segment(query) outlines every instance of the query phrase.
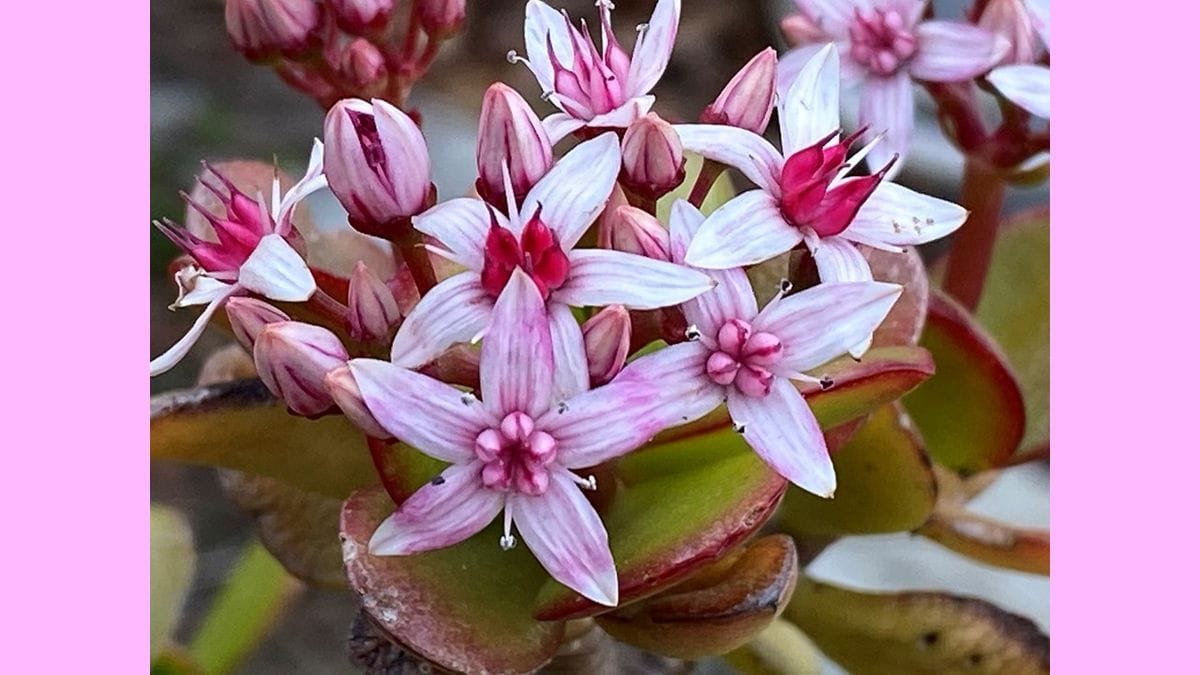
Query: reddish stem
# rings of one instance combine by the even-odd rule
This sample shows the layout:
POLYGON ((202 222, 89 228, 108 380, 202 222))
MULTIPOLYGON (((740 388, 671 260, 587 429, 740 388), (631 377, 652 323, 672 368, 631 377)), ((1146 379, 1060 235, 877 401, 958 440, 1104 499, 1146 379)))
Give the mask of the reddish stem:
POLYGON ((412 227, 411 220, 407 220, 397 228, 397 233, 392 240, 393 245, 400 253, 417 287, 419 293, 423 296, 437 283, 437 278, 428 252, 424 249, 421 235, 412 227))
POLYGON ((970 311, 974 311, 978 306, 986 280, 1001 218, 1006 186, 1003 176, 992 167, 968 155, 965 167, 961 203, 970 213, 966 222, 954 237, 949 256, 944 289, 970 311))
POLYGON ((391 452, 392 443, 366 436, 373 463, 383 486, 398 507, 408 496, 408 492, 404 489, 403 478, 404 473, 402 468, 395 462, 391 452))
POLYGON ((653 216, 657 216, 657 199, 650 197, 627 188, 623 188, 629 204, 653 216))
POLYGON ((700 172, 688 198, 689 202, 694 206, 700 208, 717 180, 726 167, 722 164, 706 158, 703 162, 700 172))
POLYGON ((319 287, 318 287, 309 300, 310 305, 314 311, 342 325, 346 324, 349 311, 348 307, 335 299, 319 287))

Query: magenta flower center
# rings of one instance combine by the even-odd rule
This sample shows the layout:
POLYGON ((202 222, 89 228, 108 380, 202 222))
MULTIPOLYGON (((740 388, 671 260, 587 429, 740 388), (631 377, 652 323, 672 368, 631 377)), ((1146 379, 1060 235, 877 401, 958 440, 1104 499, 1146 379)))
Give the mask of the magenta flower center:
POLYGON ((786 220, 794 226, 810 228, 822 237, 838 235, 850 225, 854 217, 886 173, 886 169, 873 175, 844 178, 837 177, 845 169, 849 149, 866 131, 865 127, 832 145, 825 146, 837 136, 836 132, 793 154, 786 160, 781 175, 781 210, 786 220))
POLYGON ((540 220, 540 207, 526 226, 519 240, 512 232, 494 220, 485 245, 481 282, 485 291, 493 297, 498 297, 516 268, 522 268, 535 283, 545 300, 553 290, 562 286, 566 281, 570 267, 569 260, 559 244, 556 235, 540 220))
POLYGON ((851 46, 850 55, 854 60, 873 74, 881 76, 891 75, 916 52, 916 41, 901 13, 893 9, 877 9, 871 10, 855 9, 855 19, 849 25, 851 46))
POLYGON ((713 351, 707 360, 706 372, 713 381, 722 386, 735 385, 741 393, 754 398, 762 398, 769 394, 775 376, 770 370, 781 358, 782 346, 781 341, 771 333, 760 331, 755 333, 750 324, 739 319, 725 321, 718 332, 713 351))
POLYGON ((161 231, 175 244, 194 258, 201 268, 209 272, 236 271, 251 255, 264 235, 271 233, 274 226, 269 214, 265 214, 260 207, 259 203, 238 189, 231 180, 215 169, 205 166, 222 184, 215 184, 202 177, 198 180, 224 206, 225 216, 220 216, 189 195, 183 195, 190 207, 202 215, 210 224, 216 236, 216 242, 194 235, 185 227, 169 221, 159 225, 161 231))
POLYGON ((497 428, 484 429, 477 437, 475 443, 475 454, 483 464, 481 479, 486 488, 502 491, 515 491, 530 495, 541 495, 546 491, 549 481, 549 466, 557 457, 557 441, 547 433, 535 429, 533 419, 523 412, 508 413, 497 428))
POLYGON ((581 21, 578 29, 571 26, 565 13, 563 19, 567 24, 567 32, 571 38, 572 55, 570 67, 566 66, 547 37, 548 52, 554 72, 554 92, 565 111, 578 119, 589 119, 617 108, 626 101, 625 88, 630 62, 629 58, 617 42, 613 34, 607 9, 601 7, 601 21, 606 39, 604 54, 600 54, 591 37, 585 22, 581 21))

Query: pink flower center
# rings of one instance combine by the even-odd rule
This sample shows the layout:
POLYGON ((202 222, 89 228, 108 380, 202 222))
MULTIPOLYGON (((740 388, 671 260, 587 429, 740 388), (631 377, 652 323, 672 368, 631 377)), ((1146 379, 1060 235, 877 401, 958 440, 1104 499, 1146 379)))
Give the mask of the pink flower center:
POLYGON ((475 440, 475 454, 483 464, 481 479, 486 488, 501 491, 515 491, 529 495, 541 495, 546 491, 549 481, 549 466, 557 457, 557 441, 547 433, 535 429, 533 419, 522 411, 508 414, 497 428, 484 429, 475 440))
POLYGON ((739 319, 725 321, 718 332, 713 351, 707 360, 706 369, 708 376, 721 386, 735 385, 741 393, 754 398, 762 398, 769 394, 775 376, 769 369, 781 359, 782 343, 776 336, 767 332, 754 332, 749 323, 739 319))
POLYGON ((797 227, 809 227, 822 237, 838 235, 850 225, 854 217, 886 173, 886 168, 874 175, 838 179, 838 175, 844 168, 849 149, 866 131, 865 127, 832 146, 825 147, 836 136, 836 132, 793 154, 785 162, 781 176, 781 209, 787 221, 797 227))
POLYGON ((561 287, 567 278, 570 266, 569 260, 559 244, 556 235, 540 219, 541 206, 526 225, 519 240, 512 232, 498 223, 494 217, 485 246, 481 282, 486 292, 495 297, 499 296, 515 269, 522 268, 536 284, 545 300, 554 289, 561 287))
POLYGON ((629 70, 630 60, 615 38, 612 30, 608 6, 600 5, 602 27, 605 33, 606 44, 603 56, 599 53, 591 37, 585 22, 581 21, 578 29, 571 26, 567 15, 563 13, 563 20, 571 40, 572 56, 570 68, 564 65, 548 36, 547 43, 549 56, 554 72, 554 92, 565 111, 578 119, 589 119, 617 108, 626 100, 625 85, 629 70))
POLYGON ((850 54, 853 59, 873 74, 883 76, 891 75, 916 52, 916 41, 905 20, 899 11, 892 9, 855 9, 855 17, 849 26, 851 45, 850 54))
POLYGON ((231 180, 215 169, 206 165, 207 169, 220 181, 221 185, 215 184, 202 177, 200 181, 224 207, 225 215, 219 216, 189 195, 183 195, 190 207, 203 216, 210 224, 216 236, 215 242, 196 236, 185 227, 169 221, 159 225, 160 230, 175 244, 194 258, 202 269, 211 272, 236 271, 251 255, 264 235, 271 233, 274 224, 258 203, 236 187, 231 180))

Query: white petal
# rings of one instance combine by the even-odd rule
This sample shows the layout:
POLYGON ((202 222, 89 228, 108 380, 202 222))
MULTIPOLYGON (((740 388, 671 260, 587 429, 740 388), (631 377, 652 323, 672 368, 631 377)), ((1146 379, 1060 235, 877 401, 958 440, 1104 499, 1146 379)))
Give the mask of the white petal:
POLYGON ((482 270, 484 249, 491 222, 490 210, 502 226, 507 226, 507 218, 492 209, 482 200, 470 198, 459 198, 442 203, 413 218, 414 229, 440 240, 454 256, 454 261, 474 271, 482 270))
POLYGON ((555 366, 545 303, 538 288, 524 271, 516 269, 496 301, 482 348, 480 363, 480 384, 485 405, 499 417, 514 411, 522 411, 535 418, 549 408, 553 391, 555 366))
MULTIPOLYGON (((749 321, 757 314, 757 303, 747 275, 742 269, 736 267, 725 270, 705 270, 718 285, 710 291, 682 304, 682 308, 688 322, 697 326, 704 335, 714 336, 726 320, 736 318, 749 321)), ((670 222, 670 231, 673 259, 683 260, 693 235, 704 221, 704 215, 686 200, 680 199, 673 203, 670 222)))
POLYGON ((624 252, 600 249, 583 249, 570 252, 570 272, 564 285, 553 292, 553 300, 573 306, 599 306, 620 304, 636 310, 647 310, 679 304, 713 288, 714 282, 704 273, 687 267, 624 252))
POLYGON ((1021 64, 996 68, 987 76, 987 80, 993 84, 1004 96, 1017 105, 1033 114, 1046 119, 1050 119, 1050 69, 1040 65, 1021 64))
POLYGON ((779 102, 779 111, 782 139, 783 155, 787 157, 799 150, 810 146, 830 133, 840 128, 839 105, 839 56, 834 44, 828 44, 806 63, 779 102))
POLYGON ((370 413, 382 427, 401 441, 432 457, 449 462, 462 463, 473 460, 475 439, 482 430, 497 423, 481 402, 466 397, 463 391, 427 376, 387 361, 359 358, 348 361, 348 365, 370 413))
POLYGON ((751 324, 755 329, 773 334, 781 340, 783 349, 778 372, 789 377, 809 371, 847 352, 869 338, 886 316, 898 298, 902 287, 896 284, 866 281, 854 282, 825 282, 795 294, 772 301, 751 324))
POLYGON ((844 238, 871 246, 906 246, 922 244, 944 237, 958 229, 966 220, 968 212, 957 204, 920 193, 892 182, 882 182, 867 199, 847 229, 840 235, 844 238))
POLYGON ((1042 39, 1048 50, 1050 47, 1050 0, 1025 0, 1025 4, 1029 11, 1031 16, 1034 28, 1042 39))
POLYGON ((513 518, 520 534, 533 554, 552 577, 591 600, 604 605, 616 606, 618 598, 618 579, 604 524, 565 468, 552 467, 549 486, 544 494, 536 496, 513 493, 509 498, 513 518))
MULTIPOLYGON (((184 293, 181 284, 179 298, 172 304, 170 308, 184 307, 208 304, 213 302, 222 297, 229 295, 231 284, 215 279, 200 272, 191 279, 192 290, 184 293)), ((180 275, 184 270, 176 274, 176 279, 178 284, 180 275)))
POLYGON ((821 430, 807 403, 793 385, 785 380, 777 380, 765 398, 749 398, 734 388, 730 390, 727 402, 730 415, 736 424, 745 425, 743 433, 747 442, 771 468, 792 483, 819 496, 832 497, 836 487, 836 477, 821 430))
POLYGON ((630 126, 636 119, 645 115, 652 107, 657 98, 652 95, 644 95, 630 99, 611 111, 597 115, 587 121, 586 126, 601 129, 610 128, 622 128, 630 126))
POLYGON ((150 362, 150 377, 156 376, 165 372, 175 366, 190 350, 198 340, 207 324, 215 312, 231 294, 239 288, 235 285, 229 285, 224 295, 214 297, 184 336, 175 344, 161 355, 150 362))
POLYGON ((795 0, 795 3, 804 15, 824 31, 835 37, 841 37, 848 34, 848 25, 854 20, 855 8, 870 10, 872 6, 870 0, 795 0))
POLYGON ((552 398, 553 402, 564 401, 588 390, 590 385, 588 365, 582 330, 568 305, 552 301, 547 304, 551 342, 553 347, 554 365, 554 390, 552 398))
POLYGON ((895 173, 901 165, 908 150, 914 118, 913 80, 905 73, 900 71, 889 77, 870 77, 865 80, 861 92, 859 118, 859 123, 866 126, 874 133, 883 134, 877 144, 867 155, 867 164, 872 172, 880 170, 896 155, 900 155, 900 159, 891 171, 895 173))
POLYGON ((953 82, 970 80, 986 72, 1007 54, 1011 46, 1007 40, 983 28, 960 22, 931 20, 918 23, 915 32, 917 50, 909 65, 912 76, 918 79, 939 82, 953 82))
POLYGON ((470 271, 453 276, 434 286, 417 304, 403 322, 393 342, 391 353, 392 362, 407 368, 417 368, 437 357, 453 344, 477 339, 485 331, 492 311, 493 299, 483 290, 478 274, 470 271))
POLYGON ((518 221, 511 224, 518 235, 539 208, 542 221, 557 234, 561 248, 570 250, 601 213, 614 185, 620 168, 620 148, 616 133, 608 132, 596 138, 579 144, 558 161, 544 177, 534 185, 524 200, 518 221))
MULTIPOLYGON (((307 196, 327 186, 327 180, 323 173, 324 145, 320 139, 314 139, 307 169, 304 175, 282 198, 274 207, 272 213, 280 232, 285 233, 290 225, 290 218, 292 210, 307 196)), ((276 178, 273 187, 273 192, 278 192, 278 178, 276 178)))
POLYGON ((665 70, 675 43, 680 13, 680 0, 658 0, 654 11, 638 39, 631 58, 625 93, 630 98, 647 94, 659 80, 665 70))
POLYGON ((304 259, 278 234, 270 234, 263 237, 254 250, 240 268, 238 274, 238 283, 243 287, 271 299, 288 302, 300 302, 309 299, 316 290, 316 282, 304 259))
POLYGON ((425 484, 406 500, 395 513, 383 521, 371 538, 367 549, 374 555, 405 555, 444 548, 463 541, 486 527, 500 512, 504 504, 504 493, 483 487, 479 476, 480 466, 476 463, 449 466, 440 474, 440 480, 425 484))
POLYGON ((701 155, 707 158, 735 167, 753 183, 775 195, 780 194, 779 181, 784 160, 776 149, 763 137, 738 127, 700 124, 674 125, 684 149, 701 155))
POLYGON ((526 6, 525 15, 524 33, 527 56, 530 68, 544 92, 554 92, 554 72, 549 57, 547 46, 547 36, 552 41, 556 56, 568 69, 573 63, 573 52, 569 30, 562 14, 540 0, 529 0, 526 6))
MULTIPOLYGON (((873 281, 873 276, 865 258, 850 239, 838 236, 821 238, 813 251, 820 278, 823 283, 873 281)), ((866 338, 846 349, 854 358, 859 358, 871 347, 872 337, 869 333, 866 338)))
POLYGON ((559 112, 551 114, 541 121, 552 145, 556 144, 564 138, 579 129, 585 126, 585 121, 576 118, 566 113, 559 112))
POLYGON ((793 248, 802 238, 801 231, 784 220, 776 200, 765 190, 753 190, 742 194, 727 202, 712 213, 696 233, 685 259, 687 264, 697 267, 711 269, 724 269, 754 264, 779 255, 793 248))

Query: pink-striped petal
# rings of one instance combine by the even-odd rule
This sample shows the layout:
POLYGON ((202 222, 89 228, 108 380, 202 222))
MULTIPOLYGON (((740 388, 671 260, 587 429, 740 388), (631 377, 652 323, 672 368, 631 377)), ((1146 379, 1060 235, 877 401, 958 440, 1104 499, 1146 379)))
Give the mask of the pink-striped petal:
POLYGON ((712 213, 696 233, 685 258, 686 264, 707 269, 725 269, 758 263, 790 250, 803 239, 800 229, 792 226, 783 218, 777 200, 764 190, 753 190, 742 194, 727 202, 712 213))
POLYGON ((436 285, 421 299, 401 324, 393 343, 391 353, 391 361, 406 368, 417 368, 434 359, 455 343, 471 341, 481 336, 487 327, 494 300, 483 288, 478 273, 466 272, 450 277, 436 285))
POLYGON ((393 192, 397 204, 406 205, 405 213, 412 213, 418 210, 426 198, 431 180, 430 160, 426 142, 417 124, 405 113, 387 101, 380 99, 372 99, 371 104, 383 155, 388 158, 385 166, 389 176, 387 184, 393 192))
POLYGON ((599 129, 618 128, 624 128, 630 126, 636 119, 645 115, 652 107, 656 99, 654 95, 643 95, 628 100, 609 112, 599 114, 587 121, 586 126, 599 129))
POLYGON ((235 285, 229 285, 223 294, 213 297, 192 326, 181 339, 161 355, 150 362, 150 377, 157 376, 171 369, 182 360, 199 339, 215 312, 239 287, 235 285))
POLYGON ((807 491, 823 497, 832 497, 836 487, 836 477, 820 427, 806 401, 790 382, 777 380, 767 396, 762 398, 747 397, 734 387, 729 391, 727 403, 730 415, 735 424, 744 425, 743 433, 747 442, 771 468, 792 483, 807 491))
POLYGON ((590 384, 588 364, 582 330, 569 306, 560 302, 550 301, 547 305, 550 337, 553 348, 554 366, 554 382, 553 401, 565 401, 587 390, 590 384))
POLYGON ((826 283, 835 282, 872 281, 873 277, 866 259, 850 239, 839 236, 832 236, 819 239, 812 251, 821 281, 826 283))
POLYGON ((775 195, 779 194, 779 178, 782 170, 783 160, 778 151, 762 136, 741 128, 730 126, 698 124, 674 125, 684 149, 721 163, 732 166, 740 171, 753 183, 775 195))
POLYGON ((848 228, 841 233, 840 237, 870 246, 884 247, 898 247, 922 244, 944 237, 958 229, 965 222, 968 212, 957 204, 920 193, 895 183, 882 182, 863 205, 848 228))
MULTIPOLYGON (((735 267, 725 270, 708 270, 704 271, 718 284, 712 290, 684 303, 682 308, 688 322, 697 326, 703 335, 715 336, 718 329, 726 320, 735 318, 750 321, 757 312, 757 303, 747 275, 742 269, 735 267)), ((681 198, 673 204, 669 223, 673 260, 683 260, 694 235, 704 221, 704 216, 697 208, 681 198)))
POLYGON ((513 229, 519 236, 524 226, 540 208, 540 218, 557 236, 564 251, 571 249, 601 213, 615 183, 620 167, 620 149, 617 134, 608 132, 594 139, 581 143, 556 162, 554 166, 530 191, 523 202, 518 220, 513 229))
POLYGON ((514 493, 509 496, 508 501, 516 527, 532 553, 553 578, 597 603, 615 607, 618 600, 618 580, 604 525, 595 510, 584 496, 566 469, 555 467, 550 470, 550 481, 546 492, 537 496, 514 493))
POLYGON ((470 198, 457 198, 438 205, 413 218, 413 227, 418 231, 435 238, 453 255, 452 260, 474 271, 482 270, 484 249, 493 214, 503 227, 508 225, 506 217, 493 209, 481 200, 470 198))
POLYGON ((913 80, 901 70, 889 77, 870 77, 865 80, 861 90, 860 100, 859 123, 882 135, 867 156, 867 164, 872 173, 881 170, 898 154, 901 159, 891 168, 892 173, 898 171, 908 150, 914 119, 913 80))
POLYGON ((551 114, 541 121, 552 146, 556 144, 561 140, 581 128, 585 126, 586 122, 566 113, 561 112, 551 114))
POLYGON ((1046 119, 1050 119, 1050 69, 1040 65, 1024 64, 1000 67, 995 69, 986 77, 1004 96, 1017 105, 1035 115, 1046 119))
POLYGON ((796 78, 779 100, 779 116, 781 129, 783 156, 788 157, 793 153, 809 146, 840 128, 839 99, 840 76, 839 57, 835 45, 831 43, 822 48, 801 68, 796 78))
POLYGON ((1026 6, 1030 13, 1034 28, 1042 39, 1048 50, 1050 47, 1050 0, 1025 0, 1026 6))
POLYGON ((348 366, 370 413, 384 429, 401 441, 434 458, 453 463, 469 462, 474 456, 474 443, 479 432, 497 422, 487 412, 484 405, 458 389, 422 374, 382 360, 360 358, 349 360, 348 366))
POLYGON ((918 79, 939 82, 949 82, 970 80, 986 72, 1004 58, 1010 47, 1008 41, 987 30, 967 23, 937 20, 920 22, 914 31, 918 49, 908 66, 912 76, 918 79))
POLYGON ((845 37, 848 33, 848 26, 853 19, 856 8, 870 9, 870 3, 859 0, 795 0, 795 3, 804 15, 822 30, 834 37, 845 37))
POLYGON ((626 96, 631 98, 647 94, 659 80, 665 70, 675 43, 680 14, 680 0, 658 0, 658 1, 649 21, 641 31, 631 57, 625 91, 626 96))
POLYGON ((370 539, 369 552, 373 555, 406 555, 444 548, 460 542, 479 532, 499 514, 504 504, 504 493, 483 487, 479 477, 480 464, 473 463, 449 466, 442 473, 439 480, 424 485, 405 501, 398 510, 382 522, 370 539))
POLYGON ((316 282, 304 259, 278 234, 265 235, 238 271, 238 285, 270 299, 288 302, 301 302, 310 298, 316 289, 316 282))
POLYGON ((525 11, 524 37, 528 63, 543 92, 554 92, 554 70, 550 61, 547 43, 548 38, 552 43, 556 56, 569 68, 573 62, 573 50, 569 28, 561 13, 540 0, 528 0, 525 11))
POLYGON ((480 387, 485 405, 498 419, 517 410, 536 417, 549 408, 553 392, 555 366, 545 303, 536 285, 523 270, 516 269, 497 299, 482 347, 480 362, 480 387))
POLYGON ((680 265, 619 251, 600 249, 581 249, 569 252, 570 272, 565 284, 553 292, 553 300, 573 306, 599 306, 620 304, 636 310, 646 310, 675 305, 695 297, 712 289, 715 284, 711 278, 702 272, 680 265))
POLYGON ((878 282, 831 282, 818 285, 787 297, 777 298, 768 304, 752 323, 755 330, 771 333, 781 341, 783 347, 781 357, 775 372, 786 377, 795 377, 846 353, 869 338, 896 302, 902 289, 901 285, 878 282))

